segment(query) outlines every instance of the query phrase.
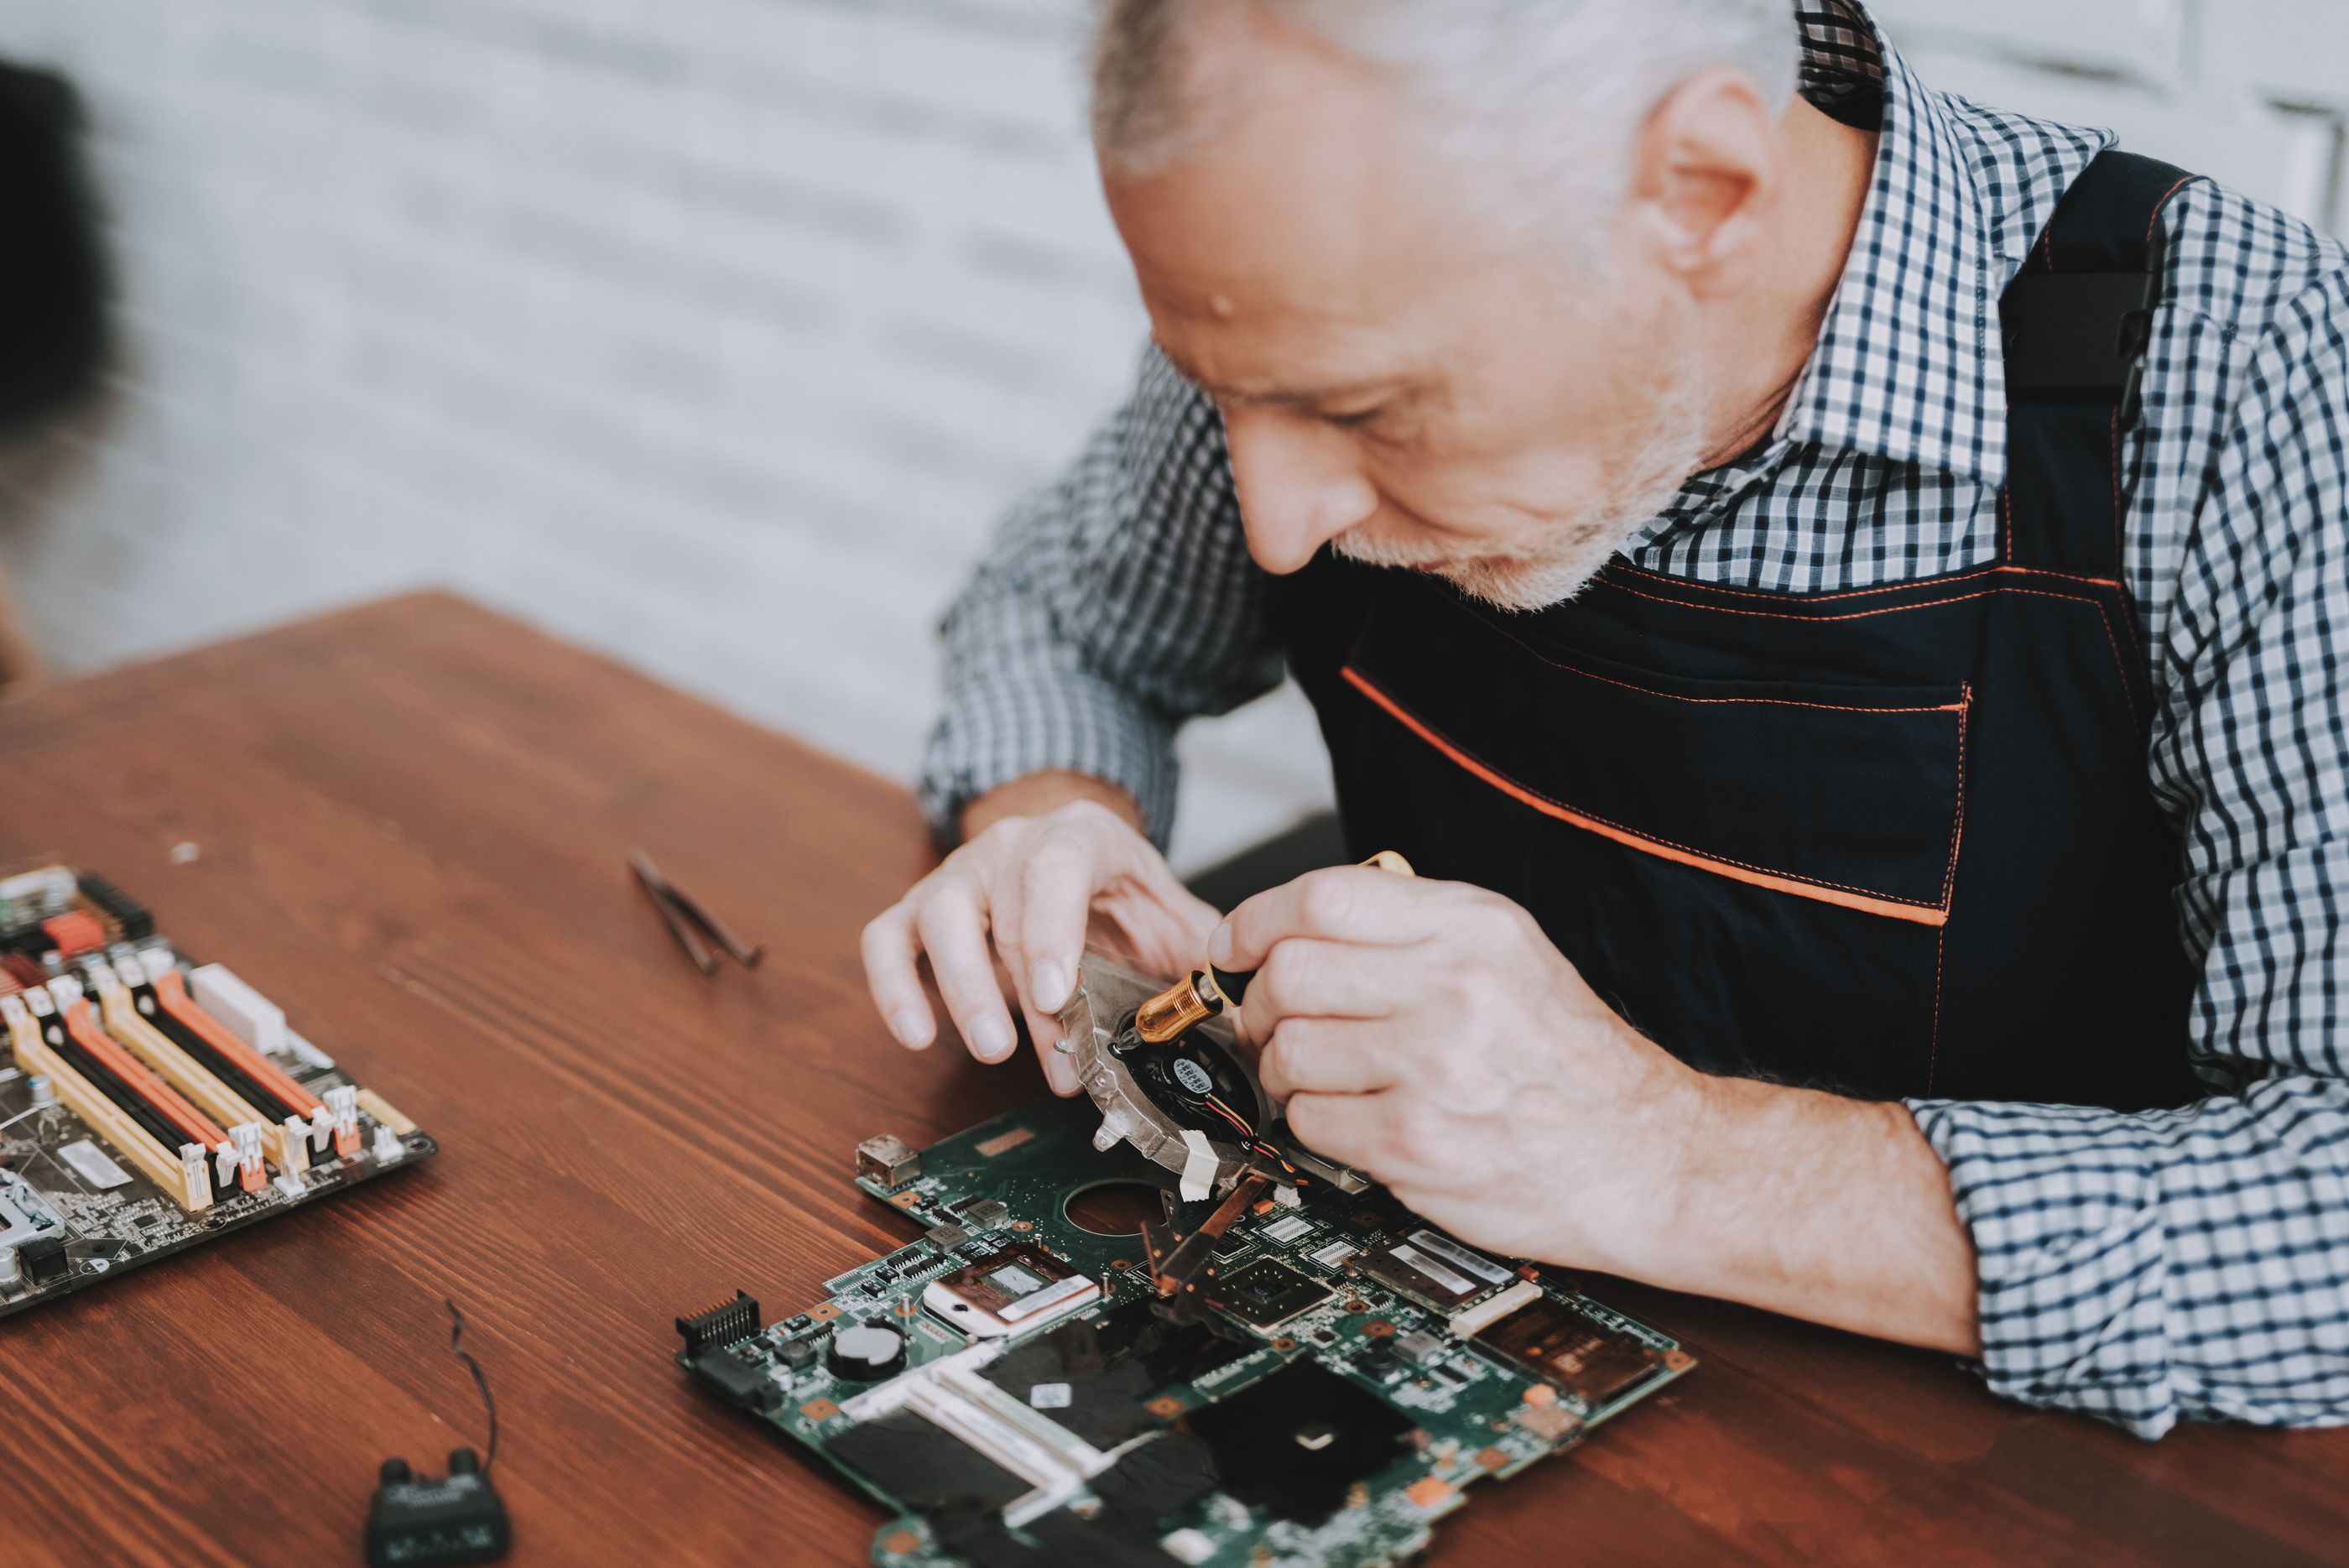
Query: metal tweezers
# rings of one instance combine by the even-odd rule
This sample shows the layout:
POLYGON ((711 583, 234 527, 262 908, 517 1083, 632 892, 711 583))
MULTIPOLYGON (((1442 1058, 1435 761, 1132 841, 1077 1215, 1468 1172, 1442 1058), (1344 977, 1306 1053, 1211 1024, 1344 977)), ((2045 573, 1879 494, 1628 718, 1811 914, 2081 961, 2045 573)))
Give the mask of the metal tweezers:
POLYGON ((673 938, 705 975, 715 974, 719 963, 708 942, 714 941, 726 956, 745 969, 756 967, 763 956, 764 943, 747 947, 720 921, 696 900, 671 884, 642 848, 633 848, 629 855, 630 868, 658 912, 673 938))

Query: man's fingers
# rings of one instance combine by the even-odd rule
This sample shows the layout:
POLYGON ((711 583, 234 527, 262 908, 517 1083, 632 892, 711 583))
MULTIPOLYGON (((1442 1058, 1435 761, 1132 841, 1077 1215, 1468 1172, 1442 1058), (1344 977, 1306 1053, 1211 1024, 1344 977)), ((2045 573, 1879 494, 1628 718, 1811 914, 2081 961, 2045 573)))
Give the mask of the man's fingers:
POLYGON ((947 1010, 970 1051, 982 1061, 999 1062, 1012 1052, 1016 1039, 988 948, 985 921, 975 890, 958 879, 933 887, 917 906, 916 928, 947 1010))
POLYGON ((1363 1019, 1389 1017, 1417 993, 1413 979, 1392 950, 1305 938, 1281 940, 1257 969, 1240 1007, 1252 1040, 1268 1041, 1282 1020, 1297 1017, 1363 1019))
POLYGON ((1075 830, 1060 830, 1040 837, 1018 873, 1019 886, 1016 933, 1021 961, 1030 967, 1019 978, 1029 1006, 1037 1013, 1054 1014, 1075 988, 1096 878, 1095 848, 1075 830))
POLYGON ((1054 1094, 1065 1097, 1075 1095, 1082 1087, 1073 1057, 1060 1051, 1054 1044, 1048 1043, 1048 1036, 1036 1033, 1035 1018, 1030 1014, 1030 1032, 1047 1083, 1054 1094))
POLYGON ((936 1018, 918 978, 913 909, 903 900, 870 921, 862 933, 861 949, 870 995, 894 1037, 911 1049, 926 1048, 935 1040, 936 1018))
POLYGON ((1304 1145, 1327 1158, 1375 1175, 1384 1149, 1388 1096, 1372 1095, 1323 1094, 1299 1094, 1287 1104, 1286 1112, 1289 1130, 1304 1145))
POLYGON ((1277 942, 1298 936, 1366 945, 1396 945, 1424 940, 1442 933, 1446 910, 1457 900, 1457 885, 1402 877, 1369 867, 1340 867, 1318 870, 1261 893, 1239 905, 1210 940, 1209 959, 1219 968, 1244 972, 1259 968, 1277 942))
POLYGON ((1362 1094, 1391 1087, 1401 1082, 1403 1075, 1389 1047, 1387 1031, 1378 1024, 1309 1017, 1288 1017, 1279 1021, 1260 1057, 1257 1070, 1267 1092, 1278 1102, 1300 1095, 1362 1094))

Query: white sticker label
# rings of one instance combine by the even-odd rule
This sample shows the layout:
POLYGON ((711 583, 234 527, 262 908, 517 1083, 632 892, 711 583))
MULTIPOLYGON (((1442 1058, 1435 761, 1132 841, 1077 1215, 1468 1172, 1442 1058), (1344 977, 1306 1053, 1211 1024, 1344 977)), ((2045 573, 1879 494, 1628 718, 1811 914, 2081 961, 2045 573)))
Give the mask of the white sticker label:
POLYGON ((1189 1057, 1177 1056, 1173 1059, 1172 1069, 1174 1076, 1182 1087, 1193 1095, 1204 1096, 1212 1093, 1215 1086, 1213 1079, 1206 1068, 1189 1057))
POLYGON ((1215 1179, 1220 1168, 1220 1160, 1203 1134, 1196 1129, 1185 1128, 1182 1132, 1186 1152, 1184 1168, 1178 1179, 1178 1192, 1183 1201, 1203 1201, 1211 1195, 1215 1179))
POLYGON ((1262 1226, 1260 1233, 1265 1239, 1277 1243, 1287 1244, 1309 1232, 1313 1229, 1309 1222, 1296 1215, 1288 1215, 1262 1226))
POLYGON ((1405 1264, 1442 1288, 1461 1296, 1469 1295, 1478 1288, 1475 1284, 1408 1243, 1402 1243, 1390 1248, 1389 1255, 1405 1264))
POLYGON ((1044 1288, 1047 1282, 1016 1264, 1007 1264, 986 1277, 1017 1297, 1030 1294, 1044 1288))
POLYGON ((59 1157, 84 1179, 101 1190, 127 1184, 131 1177, 89 1140, 85 1139, 64 1147, 57 1151, 59 1157))
POLYGON ((1041 1291, 997 1309, 997 1315, 1005 1322, 1015 1322, 1094 1289, 1093 1283, 1087 1276, 1078 1275, 1064 1279, 1041 1291))
POLYGON ((1028 1401, 1032 1407, 1041 1410, 1069 1407, 1071 1403, 1071 1386, 1063 1381, 1032 1385, 1028 1401))
POLYGON ((1490 1282, 1498 1283, 1512 1279, 1511 1273, 1500 1265, 1432 1231, 1422 1229, 1412 1233, 1410 1240, 1423 1249, 1464 1271, 1490 1282))

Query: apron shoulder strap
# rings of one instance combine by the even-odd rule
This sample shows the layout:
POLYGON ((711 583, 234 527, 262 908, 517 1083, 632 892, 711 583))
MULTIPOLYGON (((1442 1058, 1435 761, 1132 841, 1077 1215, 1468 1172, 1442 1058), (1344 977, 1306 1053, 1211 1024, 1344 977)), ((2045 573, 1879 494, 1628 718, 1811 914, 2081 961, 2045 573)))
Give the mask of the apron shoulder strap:
POLYGON ((2001 560, 2117 580, 2123 555, 2121 436, 2137 420, 2139 382, 2150 321, 2165 276, 2166 247, 2160 215, 2169 199, 2195 176, 2153 159, 2109 149, 2095 157, 2067 190, 2000 303, 2008 411, 2008 483, 2001 499, 2001 560))

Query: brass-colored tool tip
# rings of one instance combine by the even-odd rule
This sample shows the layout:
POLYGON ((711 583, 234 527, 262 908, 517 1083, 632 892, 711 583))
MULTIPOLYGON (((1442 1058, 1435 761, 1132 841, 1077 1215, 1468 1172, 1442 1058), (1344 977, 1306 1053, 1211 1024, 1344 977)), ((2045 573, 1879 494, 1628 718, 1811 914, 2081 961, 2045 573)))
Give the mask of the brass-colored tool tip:
POLYGON ((1195 972, 1143 1002, 1135 1012, 1134 1031, 1145 1043, 1159 1044, 1171 1040, 1222 1012, 1221 999, 1206 985, 1203 974, 1195 972))

